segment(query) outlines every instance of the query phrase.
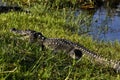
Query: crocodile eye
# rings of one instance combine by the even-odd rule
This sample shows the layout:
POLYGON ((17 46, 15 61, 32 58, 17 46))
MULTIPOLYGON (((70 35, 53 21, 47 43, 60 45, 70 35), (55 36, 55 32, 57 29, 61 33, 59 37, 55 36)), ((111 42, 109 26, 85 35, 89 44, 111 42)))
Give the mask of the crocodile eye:
POLYGON ((38 35, 38 37, 41 37, 41 35, 38 35))

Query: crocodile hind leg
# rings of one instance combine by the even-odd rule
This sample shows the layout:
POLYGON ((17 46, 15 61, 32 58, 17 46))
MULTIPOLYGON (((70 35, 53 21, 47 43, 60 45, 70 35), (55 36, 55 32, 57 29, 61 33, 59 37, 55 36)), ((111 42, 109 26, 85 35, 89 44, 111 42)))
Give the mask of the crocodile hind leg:
POLYGON ((69 53, 70 56, 74 59, 80 59, 81 58, 83 54, 82 51, 81 51, 77 49, 72 49, 69 53))

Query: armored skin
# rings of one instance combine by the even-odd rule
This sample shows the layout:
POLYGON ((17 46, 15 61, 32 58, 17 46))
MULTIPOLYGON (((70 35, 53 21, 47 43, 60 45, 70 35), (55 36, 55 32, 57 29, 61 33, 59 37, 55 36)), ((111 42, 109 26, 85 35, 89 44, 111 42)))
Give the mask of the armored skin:
POLYGON ((117 72, 120 73, 120 63, 119 61, 107 60, 107 59, 102 57, 98 55, 92 51, 91 51, 83 46, 83 45, 78 44, 65 39, 57 38, 48 38, 44 36, 43 35, 41 32, 39 32, 32 30, 29 29, 25 30, 17 30, 16 28, 12 28, 11 31, 12 32, 16 34, 22 35, 23 36, 27 36, 29 37, 29 41, 32 43, 36 42, 43 48, 48 48, 52 50, 54 51, 52 52, 56 52, 55 53, 59 51, 62 51, 70 56, 74 59, 80 59, 82 56, 84 54, 88 56, 93 58, 96 62, 106 65, 107 65, 112 68, 117 72))

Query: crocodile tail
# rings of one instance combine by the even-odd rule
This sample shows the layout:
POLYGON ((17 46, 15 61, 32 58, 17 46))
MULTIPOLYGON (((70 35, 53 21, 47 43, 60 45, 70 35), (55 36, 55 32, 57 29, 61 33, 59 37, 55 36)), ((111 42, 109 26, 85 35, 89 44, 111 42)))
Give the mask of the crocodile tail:
POLYGON ((95 59, 95 61, 106 66, 108 66, 112 68, 118 73, 120 73, 120 61, 117 61, 109 60, 100 56, 95 53, 80 45, 79 44, 79 49, 86 54, 86 55, 95 59))
POLYGON ((119 61, 114 64, 113 69, 115 69, 117 73, 120 73, 120 61, 119 61))

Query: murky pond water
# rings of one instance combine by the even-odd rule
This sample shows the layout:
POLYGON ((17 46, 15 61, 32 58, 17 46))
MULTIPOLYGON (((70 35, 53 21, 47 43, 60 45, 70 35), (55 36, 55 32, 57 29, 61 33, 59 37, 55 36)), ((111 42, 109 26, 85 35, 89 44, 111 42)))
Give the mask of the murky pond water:
POLYGON ((95 39, 106 40, 104 41, 108 40, 106 41, 110 40, 114 41, 115 40, 119 40, 120 42, 120 8, 114 9, 108 9, 108 10, 104 8, 100 9, 98 9, 94 15, 93 20, 96 19, 98 19, 96 23, 95 22, 91 24, 93 25, 90 26, 94 26, 94 29, 92 33, 91 31, 91 33, 95 39), (98 30, 101 28, 101 31, 98 30))
MULTIPOLYGON (((100 40, 109 41, 113 41, 117 40, 120 41, 120 5, 118 5, 117 8, 112 8, 114 9, 108 8, 106 8, 102 7, 98 9, 90 15, 92 15, 92 16, 90 20, 88 18, 89 22, 91 19, 91 23, 88 25, 83 25, 82 28, 89 28, 88 31, 89 31, 88 34, 94 38, 92 39, 100 40)), ((77 11, 76 13, 78 14, 79 12, 77 11)), ((82 12, 84 12, 83 10, 82 12)), ((81 28, 81 25, 80 26, 81 28)))

